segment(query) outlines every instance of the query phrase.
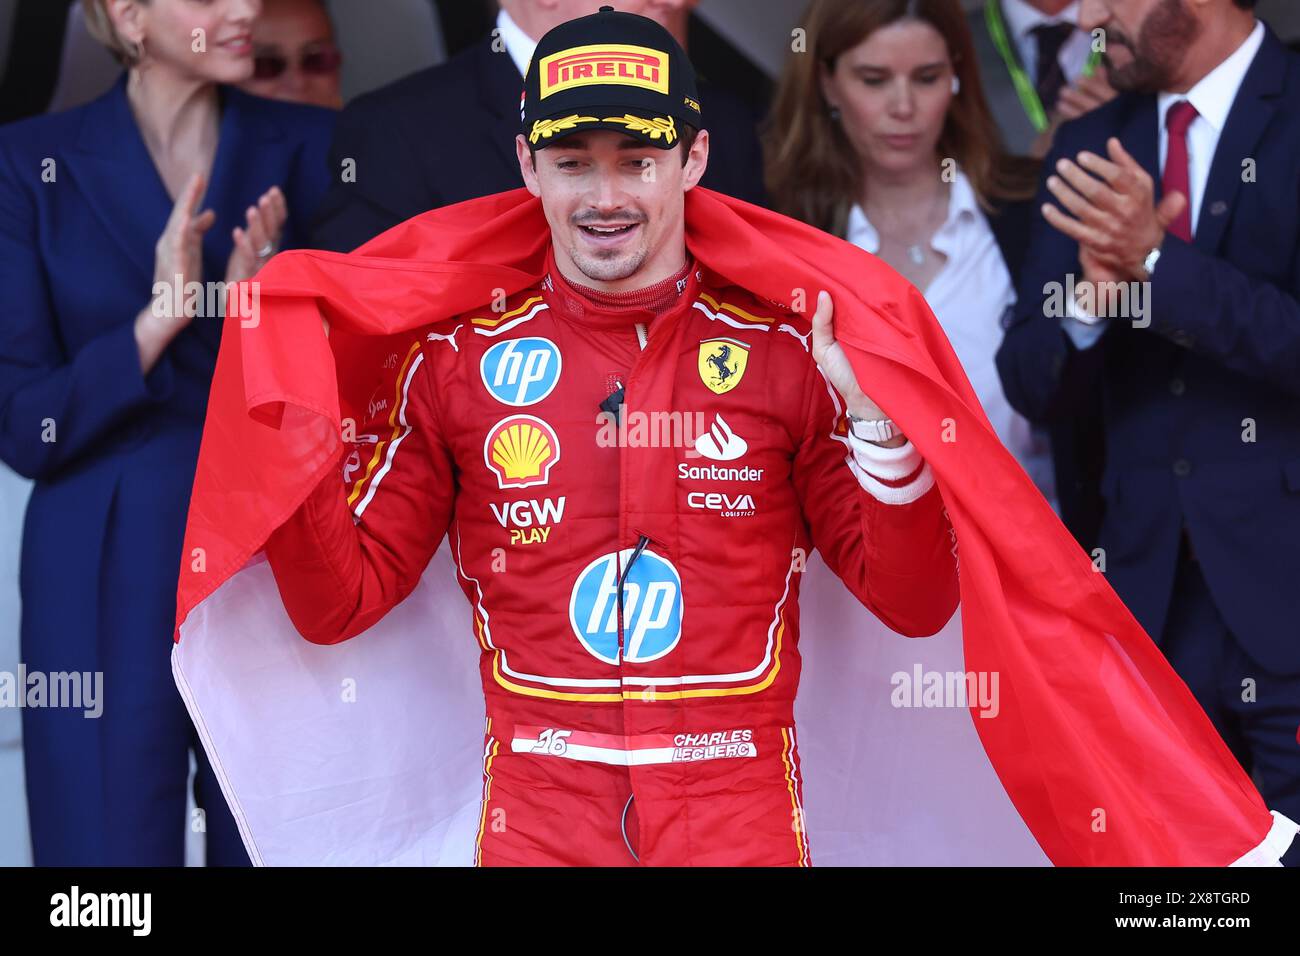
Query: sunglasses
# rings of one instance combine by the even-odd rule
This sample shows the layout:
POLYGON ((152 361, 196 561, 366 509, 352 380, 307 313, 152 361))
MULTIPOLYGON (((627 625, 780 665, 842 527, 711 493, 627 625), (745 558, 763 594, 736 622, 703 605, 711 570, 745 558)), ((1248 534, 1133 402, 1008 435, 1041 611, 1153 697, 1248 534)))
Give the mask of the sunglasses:
MULTIPOLYGON (((335 73, 340 67, 342 58, 341 54, 334 46, 322 46, 309 49, 300 53, 297 61, 298 69, 303 73, 309 75, 329 75, 335 73)), ((290 59, 278 51, 261 51, 254 53, 254 80, 268 80, 280 77, 290 67, 290 59)))

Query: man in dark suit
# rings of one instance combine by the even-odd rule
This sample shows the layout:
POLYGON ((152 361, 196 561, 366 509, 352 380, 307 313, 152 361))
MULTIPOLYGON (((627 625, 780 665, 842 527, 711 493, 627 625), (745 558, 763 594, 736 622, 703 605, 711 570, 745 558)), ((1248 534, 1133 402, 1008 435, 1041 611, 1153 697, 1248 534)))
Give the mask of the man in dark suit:
POLYGON ((1037 224, 1014 318, 997 359, 1010 402, 1031 419, 1049 421, 1083 413, 1098 394, 1105 405, 1106 465, 1101 484, 1106 508, 1096 563, 1194 693, 1272 808, 1291 816, 1300 813, 1300 594, 1295 572, 1300 556, 1300 114, 1300 62, 1253 13, 1254 0, 1082 0, 1081 26, 1106 30, 1109 75, 1125 95, 1060 129, 1040 193, 1044 220, 1037 224))
POLYGON ((1014 154, 1042 156, 1049 147, 1054 129, 1063 121, 1078 117, 1115 96, 1102 71, 1088 72, 1093 45, 1092 37, 1077 27, 1078 0, 988 0, 968 16, 985 95, 1007 146, 1014 154))
MULTIPOLYGON (((316 247, 346 252, 412 216, 440 206, 522 186, 514 150, 524 70, 538 38, 563 21, 597 11, 598 0, 503 0, 494 33, 446 62, 356 99, 340 115, 330 161, 337 177, 323 204, 312 233, 316 247)), ((718 87, 701 82, 700 95, 709 116, 711 162, 701 184, 752 202, 763 203, 761 153, 756 134, 757 117, 745 103, 718 87)), ((684 12, 695 0, 630 0, 618 3, 618 9, 662 20, 666 26, 684 25, 684 12)))

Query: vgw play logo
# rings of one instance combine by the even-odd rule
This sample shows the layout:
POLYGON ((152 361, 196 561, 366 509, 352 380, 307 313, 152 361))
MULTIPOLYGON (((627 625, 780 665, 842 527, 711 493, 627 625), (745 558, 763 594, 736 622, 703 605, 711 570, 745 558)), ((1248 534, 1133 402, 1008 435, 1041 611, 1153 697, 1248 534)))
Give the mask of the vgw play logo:
MULTIPOLYGON (((630 663, 645 663, 665 656, 675 647, 681 636, 682 604, 680 575, 670 561, 648 550, 643 550, 631 568, 623 584, 624 660, 630 663)), ((589 564, 578 576, 571 594, 569 612, 572 629, 584 648, 595 657, 611 665, 619 665, 617 586, 619 571, 631 558, 634 548, 602 556, 589 564)))
POLYGON ((540 337, 527 337, 498 343, 487 350, 481 359, 480 370, 484 385, 493 397, 504 404, 515 407, 530 406, 543 400, 554 390, 560 375, 562 363, 561 355, 556 345, 548 339, 540 337))

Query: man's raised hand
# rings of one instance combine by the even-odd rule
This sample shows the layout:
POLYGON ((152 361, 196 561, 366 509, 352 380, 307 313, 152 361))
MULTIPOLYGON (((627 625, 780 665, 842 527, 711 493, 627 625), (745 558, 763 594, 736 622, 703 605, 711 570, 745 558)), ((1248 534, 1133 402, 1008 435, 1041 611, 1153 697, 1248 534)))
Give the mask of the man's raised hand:
MULTIPOLYGON (((883 419, 888 417, 879 406, 862 391, 852 367, 842 347, 835 339, 833 323, 833 308, 830 295, 822 290, 818 295, 818 304, 812 320, 812 355, 824 375, 834 388, 844 397, 848 413, 857 418, 872 420, 883 419)), ((887 447, 894 447, 905 443, 906 437, 897 435, 888 442, 882 443, 887 447)))

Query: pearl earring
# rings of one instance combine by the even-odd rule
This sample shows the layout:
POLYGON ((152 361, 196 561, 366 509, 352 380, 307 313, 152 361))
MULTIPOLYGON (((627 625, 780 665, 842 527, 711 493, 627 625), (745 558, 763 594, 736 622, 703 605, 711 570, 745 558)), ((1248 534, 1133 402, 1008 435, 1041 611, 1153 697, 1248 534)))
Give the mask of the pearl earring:
POLYGON ((952 78, 951 89, 953 95, 955 96, 960 93, 961 83, 959 76, 954 75, 952 78))
POLYGON ((841 113, 838 107, 832 106, 829 109, 829 116, 832 122, 839 122, 841 118, 841 113))

